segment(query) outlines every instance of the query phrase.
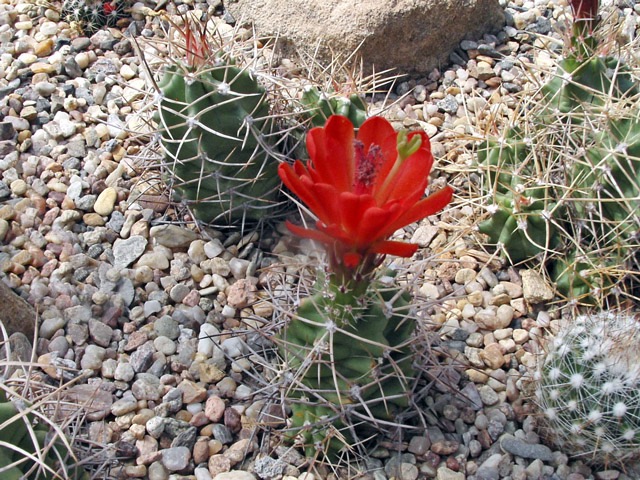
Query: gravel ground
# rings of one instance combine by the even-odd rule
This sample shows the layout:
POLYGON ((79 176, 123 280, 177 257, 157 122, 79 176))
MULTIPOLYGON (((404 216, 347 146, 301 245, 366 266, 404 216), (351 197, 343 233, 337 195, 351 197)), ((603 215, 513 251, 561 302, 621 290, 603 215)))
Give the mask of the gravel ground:
MULTIPOLYGON (((283 272, 291 282, 310 261, 308 246, 287 236, 282 225, 270 233, 230 234, 213 230, 197 231, 190 225, 166 224, 165 205, 154 196, 138 196, 141 173, 132 159, 139 158, 140 145, 127 128, 140 107, 139 90, 145 86, 142 66, 131 42, 116 29, 101 30, 89 37, 74 32, 55 9, 15 0, 1 0, 0 11, 0 263, 3 279, 41 312, 37 353, 52 381, 63 379, 73 370, 87 378, 74 391, 94 401, 86 434, 94 441, 113 445, 111 475, 126 478, 219 480, 352 478, 320 468, 311 473, 300 454, 285 447, 271 448, 253 427, 265 403, 256 374, 263 370, 264 337, 252 332, 272 318, 274 308, 265 289, 272 272, 283 272)), ((447 180, 457 188, 459 201, 442 214, 406 229, 405 236, 421 244, 425 268, 419 292, 440 303, 429 311, 450 358, 463 366, 454 381, 464 397, 448 391, 434 391, 424 401, 428 429, 402 442, 383 442, 372 453, 366 478, 459 480, 466 479, 633 479, 619 470, 594 469, 542 444, 535 428, 536 418, 524 396, 522 378, 535 361, 536 339, 558 322, 560 312, 544 307, 554 294, 535 273, 502 266, 474 242, 473 229, 477 211, 465 195, 470 175, 458 173, 469 167, 468 136, 481 134, 491 113, 507 117, 517 103, 515 95, 530 88, 525 64, 539 64, 547 59, 535 54, 541 35, 554 34, 556 22, 562 24, 566 10, 559 0, 505 2, 509 22, 502 32, 475 42, 465 40, 451 56, 451 65, 424 78, 399 83, 392 97, 410 93, 385 114, 399 124, 423 127, 432 138, 434 153, 442 168, 435 182, 447 180)), ((632 39, 638 28, 638 6, 621 0, 615 6, 624 17, 622 33, 632 39)), ((139 17, 136 26, 143 37, 155 35, 157 18, 139 17)))

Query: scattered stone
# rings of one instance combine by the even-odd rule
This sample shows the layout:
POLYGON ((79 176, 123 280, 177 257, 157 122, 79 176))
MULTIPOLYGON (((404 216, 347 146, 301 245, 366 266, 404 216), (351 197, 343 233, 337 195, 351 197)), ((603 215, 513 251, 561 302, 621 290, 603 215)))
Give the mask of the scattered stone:
POLYGON ((554 297, 554 291, 546 282, 538 272, 534 270, 525 270, 521 272, 523 295, 525 300, 531 304, 537 304, 551 301, 554 297))
POLYGON ((538 444, 530 444, 513 436, 513 435, 506 434, 501 437, 500 442, 500 446, 504 452, 527 459, 539 459, 545 462, 550 462, 554 459, 553 454, 550 448, 544 445, 538 444))

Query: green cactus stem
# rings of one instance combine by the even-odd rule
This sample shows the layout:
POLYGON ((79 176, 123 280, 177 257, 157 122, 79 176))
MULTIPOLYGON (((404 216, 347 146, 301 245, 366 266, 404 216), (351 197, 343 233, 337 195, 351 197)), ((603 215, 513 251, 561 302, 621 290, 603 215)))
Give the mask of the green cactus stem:
POLYGON ((415 327, 415 321, 409 316, 410 297, 408 293, 379 283, 365 293, 346 291, 330 281, 320 281, 314 294, 304 300, 281 334, 279 348, 287 371, 293 372, 288 396, 293 399, 290 435, 302 444, 308 456, 313 457, 321 445, 323 455, 331 457, 352 444, 354 438, 349 428, 367 419, 365 423, 374 424, 378 421, 390 420, 409 403, 408 392, 413 377, 411 340, 415 327))
POLYGON ((310 86, 305 88, 301 98, 302 107, 305 109, 304 116, 309 118, 312 126, 323 126, 331 115, 341 115, 347 117, 356 128, 360 127, 367 117, 367 106, 362 97, 354 93, 347 96, 336 94, 322 92, 316 86, 310 86))
POLYGON ((531 145, 516 128, 509 130, 504 141, 488 140, 481 145, 478 152, 478 161, 486 167, 487 184, 493 193, 493 204, 489 206, 490 217, 478 225, 480 232, 486 234, 492 244, 501 245, 512 263, 516 264, 530 259, 543 252, 549 251, 557 247, 560 242, 557 230, 550 220, 553 211, 557 208, 552 189, 548 185, 535 183, 522 172, 532 170, 529 152, 531 145))
POLYGON ((207 32, 203 25, 198 31, 194 20, 190 20, 180 32, 184 36, 186 44, 186 57, 166 67, 159 83, 157 122, 170 183, 177 197, 189 207, 197 220, 222 227, 258 222, 274 214, 273 208, 278 205, 279 181, 277 174, 278 155, 274 146, 277 140, 265 89, 249 69, 236 66, 233 60, 219 52, 215 54, 207 40, 207 32))

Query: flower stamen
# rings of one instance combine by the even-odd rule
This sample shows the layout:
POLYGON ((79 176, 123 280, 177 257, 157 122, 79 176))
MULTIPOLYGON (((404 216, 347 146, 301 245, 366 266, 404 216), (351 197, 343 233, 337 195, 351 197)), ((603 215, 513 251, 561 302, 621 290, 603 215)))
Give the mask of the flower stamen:
POLYGON ((355 194, 369 193, 375 181, 379 169, 382 164, 383 158, 382 150, 379 145, 372 144, 365 155, 364 148, 364 144, 358 140, 354 140, 355 166, 354 182, 353 186, 355 194))

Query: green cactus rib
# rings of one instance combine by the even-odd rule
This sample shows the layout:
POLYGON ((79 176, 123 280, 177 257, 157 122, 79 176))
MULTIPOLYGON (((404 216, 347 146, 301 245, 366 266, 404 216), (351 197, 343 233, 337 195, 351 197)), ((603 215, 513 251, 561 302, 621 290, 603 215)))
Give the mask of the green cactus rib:
POLYGON ((544 360, 539 363, 534 386, 538 406, 544 415, 543 427, 550 440, 564 451, 598 464, 623 464, 639 457, 640 432, 640 370, 637 356, 640 345, 640 323, 631 315, 603 311, 596 314, 580 316, 563 327, 548 347, 544 360))
POLYGON ((276 172, 277 161, 272 154, 270 131, 272 127, 265 91, 247 71, 224 62, 221 66, 195 73, 184 72, 178 65, 168 66, 158 86, 161 92, 158 118, 167 167, 171 174, 172 186, 182 200, 191 207, 196 218, 206 223, 218 222, 230 224, 247 221, 258 221, 272 213, 279 191, 279 180, 276 172))
POLYGON ((280 351, 287 370, 293 372, 294 378, 288 397, 293 398, 291 436, 301 439, 307 454, 312 454, 319 443, 323 445, 325 455, 333 456, 353 440, 349 431, 351 424, 348 417, 353 412, 366 417, 373 423, 377 420, 390 420, 409 403, 407 391, 413 377, 411 340, 415 327, 414 320, 407 317, 410 301, 409 293, 391 289, 380 289, 359 299, 350 294, 338 293, 337 287, 330 285, 303 300, 296 314, 281 334, 280 351))
POLYGON ((637 93, 637 87, 627 67, 614 57, 604 57, 593 56, 584 61, 570 55, 559 63, 558 70, 551 80, 541 89, 548 103, 545 106, 549 114, 554 115, 558 113, 566 114, 571 119, 580 119, 576 112, 588 105, 590 109, 596 106, 603 107, 608 99, 618 99, 627 98, 637 93))
POLYGON ((550 218, 551 212, 557 208, 550 185, 530 185, 531 181, 522 171, 531 169, 528 164, 530 144, 517 129, 509 129, 504 141, 487 140, 479 148, 478 161, 486 167, 487 184, 494 193, 492 215, 478 226, 480 232, 488 235, 490 243, 502 246, 513 263, 518 263, 532 258, 541 253, 556 248, 560 243, 558 232, 550 218))
POLYGON ((341 115, 347 117, 353 124, 355 128, 360 127, 367 117, 367 106, 364 100, 358 94, 351 94, 347 96, 321 92, 316 86, 310 86, 305 89, 302 95, 301 100, 302 105, 305 110, 304 117, 308 118, 312 126, 323 126, 331 115, 341 115))

